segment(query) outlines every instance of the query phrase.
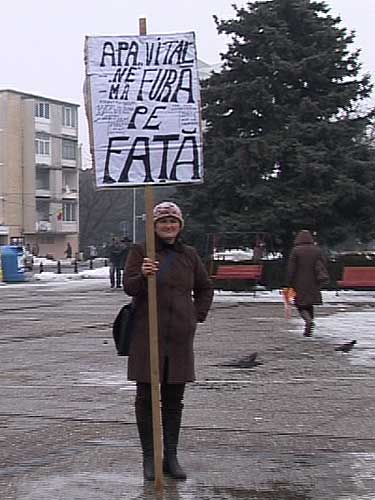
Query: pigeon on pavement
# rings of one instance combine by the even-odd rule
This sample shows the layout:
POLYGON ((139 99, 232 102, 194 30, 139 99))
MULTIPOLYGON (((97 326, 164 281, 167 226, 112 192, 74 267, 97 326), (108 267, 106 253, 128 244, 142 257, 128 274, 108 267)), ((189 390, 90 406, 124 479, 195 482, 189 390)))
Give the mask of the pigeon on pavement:
POLYGON ((350 341, 352 342, 348 342, 336 347, 335 350, 335 351, 339 351, 345 353, 347 353, 352 350, 355 345, 358 342, 355 340, 350 341))
POLYGON ((246 369, 253 368, 257 366, 262 365, 263 363, 256 360, 258 354, 259 353, 255 352, 251 354, 233 362, 221 365, 222 366, 240 368, 244 368, 246 369))

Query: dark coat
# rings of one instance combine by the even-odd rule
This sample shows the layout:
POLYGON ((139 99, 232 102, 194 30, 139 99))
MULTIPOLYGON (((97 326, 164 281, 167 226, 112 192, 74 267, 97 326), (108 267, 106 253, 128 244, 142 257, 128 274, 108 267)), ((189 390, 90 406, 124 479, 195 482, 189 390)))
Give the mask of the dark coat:
POLYGON ((120 242, 113 242, 108 248, 108 256, 111 263, 116 267, 120 268, 123 266, 124 260, 124 254, 125 250, 124 245, 120 242))
MULTIPOLYGON (((168 383, 183 383, 195 380, 193 344, 197 322, 203 322, 206 318, 213 299, 213 287, 209 279, 205 268, 198 254, 194 248, 178 242, 173 245, 167 245, 156 238, 156 258, 159 262, 159 270, 157 274, 158 333, 159 345, 159 362, 160 378, 162 376, 166 358, 168 358, 168 383)), ((128 362, 128 379, 150 384, 148 314, 148 293, 147 280, 141 273, 141 265, 146 254, 144 245, 132 245, 128 256, 124 273, 124 289, 127 294, 133 296, 135 304, 134 329, 128 362)))
POLYGON ((297 306, 309 306, 317 304, 322 304, 322 297, 320 289, 321 285, 318 280, 318 274, 325 274, 328 278, 328 274, 325 267, 325 260, 320 248, 316 245, 310 232, 305 230, 299 232, 295 240, 293 248, 288 261, 287 278, 288 286, 294 288, 296 292, 295 302, 297 306))

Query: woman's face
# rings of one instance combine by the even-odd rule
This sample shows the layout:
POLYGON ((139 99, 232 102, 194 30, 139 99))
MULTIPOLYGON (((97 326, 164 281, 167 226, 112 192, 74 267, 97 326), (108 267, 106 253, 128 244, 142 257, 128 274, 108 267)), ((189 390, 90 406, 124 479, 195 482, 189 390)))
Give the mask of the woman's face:
POLYGON ((155 231, 158 237, 164 240, 169 243, 174 243, 181 229, 180 221, 174 217, 167 216, 163 217, 156 221, 155 226, 155 231))

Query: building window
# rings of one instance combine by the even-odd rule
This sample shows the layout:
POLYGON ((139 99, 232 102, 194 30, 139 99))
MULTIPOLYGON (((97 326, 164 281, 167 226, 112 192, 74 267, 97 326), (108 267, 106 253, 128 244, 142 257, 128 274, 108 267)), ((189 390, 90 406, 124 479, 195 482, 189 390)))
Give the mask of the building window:
POLYGON ((76 209, 77 207, 76 203, 67 202, 63 202, 63 220, 66 221, 76 221, 77 219, 76 209))
POLYGON ((45 102, 36 102, 35 105, 35 116, 40 118, 49 119, 50 117, 50 107, 49 103, 45 102))
POLYGON ((62 176, 62 180, 63 192, 67 194, 74 192, 77 192, 77 176, 74 170, 73 172, 63 170, 62 176))
POLYGON ((50 204, 49 200, 36 200, 36 204, 37 218, 38 221, 49 221, 50 219, 49 212, 50 208, 50 204))
POLYGON ((36 168, 36 189, 43 190, 49 190, 50 188, 49 176, 49 172, 47 169, 43 168, 36 168))
POLYGON ((62 142, 62 158, 66 160, 76 160, 77 156, 77 145, 75 141, 67 140, 64 139, 62 142))
POLYGON ((35 148, 36 154, 40 155, 49 156, 50 154, 50 140, 49 136, 43 135, 41 134, 37 134, 35 141, 35 148))
POLYGON ((77 124, 77 111, 75 108, 69 107, 64 107, 63 110, 63 125, 67 127, 69 127, 76 128, 77 124))

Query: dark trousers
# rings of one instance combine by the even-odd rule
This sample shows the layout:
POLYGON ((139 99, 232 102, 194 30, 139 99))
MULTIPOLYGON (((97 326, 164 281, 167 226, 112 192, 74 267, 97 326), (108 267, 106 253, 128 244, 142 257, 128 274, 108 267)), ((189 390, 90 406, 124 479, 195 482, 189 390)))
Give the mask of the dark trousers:
POLYGON ((121 266, 116 264, 110 263, 110 271, 109 269, 110 275, 110 281, 111 287, 114 287, 121 288, 121 266))
POLYGON ((299 313, 301 316, 302 317, 304 316, 303 313, 305 311, 309 314, 312 320, 314 319, 314 306, 312 305, 308 305, 310 306, 297 306, 297 309, 299 313))

